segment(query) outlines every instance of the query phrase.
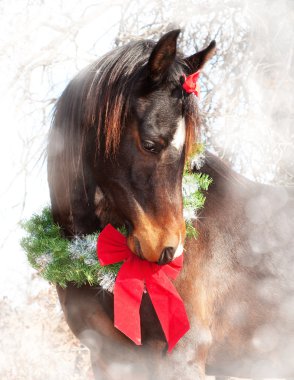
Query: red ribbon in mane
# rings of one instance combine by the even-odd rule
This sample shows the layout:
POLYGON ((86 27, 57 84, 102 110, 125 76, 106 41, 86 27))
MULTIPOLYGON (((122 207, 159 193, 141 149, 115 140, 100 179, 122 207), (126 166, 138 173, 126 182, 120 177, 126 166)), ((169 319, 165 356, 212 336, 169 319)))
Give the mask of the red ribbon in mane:
POLYGON ((170 278, 175 279, 182 268, 183 260, 182 255, 174 260, 169 264, 164 265, 160 265, 143 260, 138 257, 128 248, 126 238, 113 227, 109 224, 102 231, 99 236, 97 243, 97 253, 99 261, 103 266, 124 261, 124 262, 118 273, 115 283, 114 290, 114 326, 131 339, 137 345, 141 345, 140 307, 143 291, 147 290, 160 322, 168 343, 168 351, 170 352, 182 336, 188 331, 190 327, 184 304, 176 289, 169 279, 170 278))
POLYGON ((182 85, 183 88, 188 94, 193 93, 198 97, 200 92, 200 87, 198 83, 198 80, 200 75, 200 71, 198 69, 198 71, 192 74, 187 77, 184 74, 184 81, 182 85))

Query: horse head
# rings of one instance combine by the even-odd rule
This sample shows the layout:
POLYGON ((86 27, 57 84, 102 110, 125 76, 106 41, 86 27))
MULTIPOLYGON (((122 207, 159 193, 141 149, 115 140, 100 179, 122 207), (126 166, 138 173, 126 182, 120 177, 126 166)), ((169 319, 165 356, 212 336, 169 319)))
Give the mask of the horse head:
MULTIPOLYGON (((176 256, 182 254, 185 235, 185 223, 183 218, 182 201, 182 178, 185 159, 194 139, 195 128, 197 124, 197 106, 191 97, 185 96, 180 83, 181 75, 193 72, 200 68, 211 52, 211 49, 199 53, 189 59, 185 60, 179 57, 176 50, 177 40, 180 30, 175 30, 164 35, 154 47, 150 42, 140 46, 143 50, 140 54, 144 55, 145 62, 129 73, 128 80, 126 87, 129 94, 125 98, 128 104, 123 127, 115 159, 103 164, 103 179, 100 183, 102 188, 109 195, 129 227, 128 243, 131 250, 143 258, 164 264, 170 261, 176 256)), ((133 53, 131 49, 122 54, 121 61, 128 61, 127 56, 133 53)))
MULTIPOLYGON (((139 41, 115 50, 82 72, 68 87, 57 106, 55 125, 64 137, 64 128, 69 130, 67 138, 72 144, 71 151, 76 152, 75 165, 70 164, 72 170, 64 170, 67 176, 78 178, 83 177, 83 186, 75 185, 77 189, 82 187, 87 196, 89 205, 91 198, 96 198, 94 205, 96 216, 100 221, 106 210, 110 210, 105 222, 126 224, 128 231, 128 244, 131 250, 144 259, 162 264, 166 264, 182 253, 185 236, 185 223, 183 218, 182 179, 185 161, 195 140, 198 123, 197 105, 194 96, 188 96, 182 88, 181 77, 201 69, 214 50, 214 42, 207 48, 186 59, 177 53, 177 41, 180 31, 174 30, 164 35, 156 44, 151 41, 139 41), (65 112, 72 121, 72 128, 57 126, 66 124, 65 112), (95 180, 95 194, 90 194, 90 176, 95 180)), ((72 215, 77 214, 78 204, 71 201, 72 215)), ((73 224, 78 224, 78 217, 72 216, 73 224)), ((82 194, 76 195, 70 199, 83 198, 82 194)), ((72 185, 68 193, 73 194, 72 185)), ((51 192, 52 200, 55 195, 51 192)))

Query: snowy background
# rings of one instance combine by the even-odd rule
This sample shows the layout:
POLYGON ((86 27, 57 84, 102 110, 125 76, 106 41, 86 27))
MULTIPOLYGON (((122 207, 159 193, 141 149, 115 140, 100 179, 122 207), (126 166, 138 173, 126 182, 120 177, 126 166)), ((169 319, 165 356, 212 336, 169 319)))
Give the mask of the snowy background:
POLYGON ((54 289, 38 278, 29 266, 19 244, 22 233, 18 222, 49 203, 46 175, 46 141, 54 103, 70 79, 82 68, 112 48, 139 37, 158 39, 160 35, 174 27, 184 28, 179 43, 181 50, 188 55, 215 39, 218 47, 216 56, 207 67, 203 76, 200 104, 203 115, 203 140, 209 148, 231 164, 237 171, 256 181, 294 186, 293 118, 294 50, 294 2, 290 0, 225 0, 221 2, 206 0, 137 1, 129 0, 106 1, 74 0, 1 0, 0 5, 0 86, 1 96, 0 109, 1 121, 0 160, 1 164, 0 213, 1 232, 0 241, 0 378, 9 380, 78 379, 91 379, 88 351, 73 338, 63 320, 54 289))

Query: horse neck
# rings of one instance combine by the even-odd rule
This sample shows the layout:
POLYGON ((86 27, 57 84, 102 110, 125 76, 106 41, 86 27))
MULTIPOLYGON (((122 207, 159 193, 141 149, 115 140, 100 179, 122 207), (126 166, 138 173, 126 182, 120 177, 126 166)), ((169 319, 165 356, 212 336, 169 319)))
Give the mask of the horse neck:
POLYGON ((93 174, 97 170, 88 162, 84 163, 83 169, 80 169, 76 174, 72 173, 65 178, 65 168, 63 162, 63 156, 54 155, 49 155, 48 164, 48 180, 49 184, 53 218, 55 222, 61 226, 65 236, 70 237, 77 235, 83 235, 92 233, 103 228, 109 223, 116 227, 122 225, 122 221, 112 203, 102 191, 98 180, 93 174))
POLYGON ((249 198, 259 185, 253 183, 242 176, 235 172, 220 159, 216 156, 206 151, 205 158, 205 163, 199 172, 207 174, 211 177, 212 182, 206 195, 206 200, 205 207, 203 212, 205 217, 209 215, 213 220, 217 217, 227 214, 226 219, 228 224, 236 213, 243 212, 247 199, 249 198))
POLYGON ((256 278, 263 277, 267 274, 279 279, 281 273, 287 277, 289 273, 287 267, 294 258, 294 238, 292 232, 294 228, 294 203, 293 190, 288 188, 255 183, 236 173, 219 159, 211 154, 207 154, 205 165, 201 168, 201 172, 209 174, 213 180, 206 197, 205 207, 199 218, 200 240, 194 244, 203 244, 203 252, 207 255, 208 250, 217 263, 228 260, 239 268, 238 270, 253 273, 256 278), (281 271, 281 261, 283 257, 285 267, 281 271), (273 263, 279 263, 280 267, 276 267, 273 263))

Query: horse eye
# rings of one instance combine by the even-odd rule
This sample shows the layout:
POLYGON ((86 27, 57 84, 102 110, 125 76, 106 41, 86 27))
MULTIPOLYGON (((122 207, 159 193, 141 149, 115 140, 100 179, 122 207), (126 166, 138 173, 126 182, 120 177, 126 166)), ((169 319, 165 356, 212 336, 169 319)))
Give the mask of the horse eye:
POLYGON ((157 144, 151 141, 146 141, 148 140, 144 141, 143 140, 142 145, 143 149, 147 151, 148 152, 156 154, 160 152, 161 151, 161 147, 157 144))

